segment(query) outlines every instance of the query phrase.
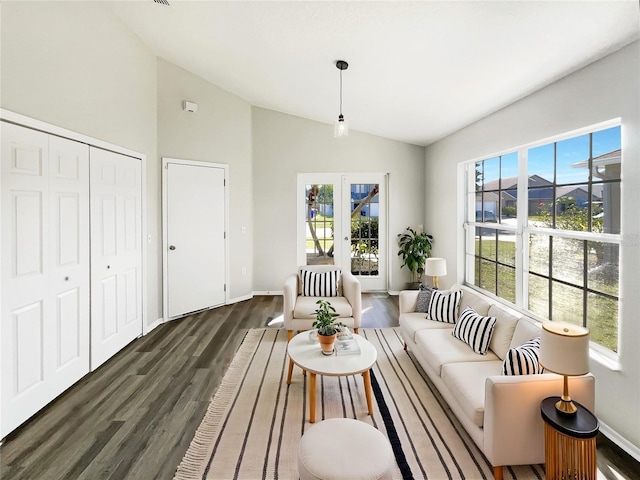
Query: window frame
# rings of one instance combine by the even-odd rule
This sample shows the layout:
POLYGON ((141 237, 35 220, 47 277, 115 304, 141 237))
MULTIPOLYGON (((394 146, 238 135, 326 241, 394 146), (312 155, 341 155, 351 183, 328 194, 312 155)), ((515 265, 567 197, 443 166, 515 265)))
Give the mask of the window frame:
MULTIPOLYGON (((463 229, 465 237, 463 245, 464 284, 539 321, 550 320, 528 309, 529 299, 529 241, 531 235, 548 235, 555 238, 564 238, 583 241, 615 244, 620 249, 623 233, 621 224, 620 233, 606 233, 587 231, 575 231, 552 228, 530 226, 528 220, 528 199, 529 195, 528 174, 528 151, 531 149, 614 127, 620 127, 621 147, 624 127, 620 118, 610 120, 557 135, 464 162, 462 172, 464 176, 464 216, 463 229), (516 227, 502 223, 502 211, 498 211, 498 223, 476 222, 476 163, 516 153, 518 160, 517 204, 516 227), (475 285, 475 270, 478 257, 475 244, 477 228, 487 231, 509 231, 515 233, 515 303, 479 286, 475 285)), ((617 350, 615 351, 591 340, 591 348, 606 359, 617 362, 620 348, 620 308, 618 308, 618 322, 617 350)), ((618 273, 618 306, 620 306, 621 277, 618 273)), ((496 265, 496 273, 499 263, 497 251, 493 261, 496 265)), ((624 189, 621 175, 619 188, 624 189)), ((625 152, 621 151, 621 163, 625 152)), ((553 281, 551 271, 548 280, 553 281)), ((583 323, 586 319, 588 327, 588 318, 583 316, 583 323)), ((557 185, 554 178, 553 186, 557 185)))

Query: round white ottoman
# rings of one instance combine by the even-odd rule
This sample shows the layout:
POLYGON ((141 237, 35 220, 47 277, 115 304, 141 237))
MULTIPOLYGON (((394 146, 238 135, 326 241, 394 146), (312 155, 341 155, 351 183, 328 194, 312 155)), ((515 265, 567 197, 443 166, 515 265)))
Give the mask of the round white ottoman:
POLYGON ((393 474, 394 458, 391 446, 384 434, 368 424, 354 419, 335 418, 325 420, 316 424, 303 434, 299 445, 298 460, 299 475, 301 480, 368 480, 391 479, 393 474))

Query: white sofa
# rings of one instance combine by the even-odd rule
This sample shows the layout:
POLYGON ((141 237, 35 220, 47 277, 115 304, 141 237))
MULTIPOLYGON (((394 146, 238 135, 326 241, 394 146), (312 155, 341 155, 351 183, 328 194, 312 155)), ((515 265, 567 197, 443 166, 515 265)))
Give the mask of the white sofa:
MULTIPOLYGON (((419 291, 402 291, 399 296, 400 328, 406 346, 413 354, 466 430, 493 466, 496 479, 502 479, 504 465, 544 464, 544 428, 540 413, 540 403, 545 397, 562 395, 562 376, 550 374, 502 376, 503 359, 511 347, 517 346, 540 335, 541 324, 502 305, 468 287, 456 285, 451 289, 463 291, 458 312, 470 305, 479 315, 496 317, 497 321, 487 355, 476 354, 469 346, 452 335, 454 325, 425 319, 427 314, 415 312, 419 291)), ((569 377, 569 391, 572 398, 593 411, 595 394, 595 379, 589 374, 583 377, 569 377)))

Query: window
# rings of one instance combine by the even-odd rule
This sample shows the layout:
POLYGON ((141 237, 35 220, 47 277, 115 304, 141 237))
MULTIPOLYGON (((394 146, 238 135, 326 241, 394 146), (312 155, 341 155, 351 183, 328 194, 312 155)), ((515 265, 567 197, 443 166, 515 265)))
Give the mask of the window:
POLYGON ((468 164, 467 212, 466 281, 512 303, 518 307, 542 318, 578 324, 589 327, 592 341, 617 353, 618 330, 621 157, 621 126, 608 124, 580 135, 566 136, 555 141, 522 148, 514 152, 468 164))

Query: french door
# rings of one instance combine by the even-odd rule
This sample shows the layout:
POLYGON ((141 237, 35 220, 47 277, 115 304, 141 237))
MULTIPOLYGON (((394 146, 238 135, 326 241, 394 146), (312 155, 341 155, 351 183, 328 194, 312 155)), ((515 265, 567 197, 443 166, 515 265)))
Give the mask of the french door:
POLYGON ((386 175, 379 173, 334 174, 300 174, 298 178, 298 265, 334 264, 351 271, 360 281, 363 291, 382 291, 387 290, 386 175))

